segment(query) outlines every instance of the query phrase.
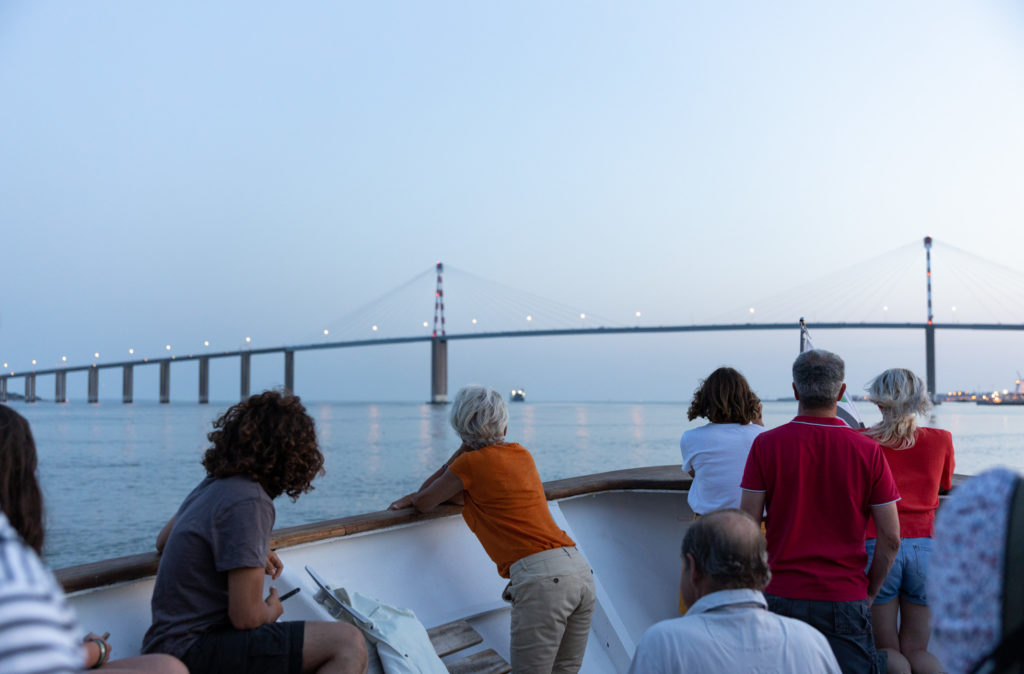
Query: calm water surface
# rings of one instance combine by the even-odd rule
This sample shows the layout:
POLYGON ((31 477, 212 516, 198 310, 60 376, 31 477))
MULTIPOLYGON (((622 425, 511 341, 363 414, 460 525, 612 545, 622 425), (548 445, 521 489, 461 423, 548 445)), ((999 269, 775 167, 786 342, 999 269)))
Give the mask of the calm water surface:
MULTIPOLYGON (((40 454, 40 474, 47 506, 47 562, 57 568, 151 550, 156 533, 204 474, 200 461, 212 422, 228 405, 137 403, 131 406, 108 402, 94 405, 13 404, 31 422, 40 454)), ((316 490, 293 503, 285 497, 277 499, 277 526, 287 526, 383 509, 395 498, 415 488, 452 453, 459 443, 447 423, 447 408, 420 404, 306 403, 316 422, 326 461, 326 474, 315 482, 316 490)), ((533 451, 542 479, 548 480, 609 470, 680 462, 678 443, 680 432, 703 422, 686 422, 686 403, 518 403, 510 406, 509 437, 533 451)), ((924 423, 952 431, 956 448, 957 472, 971 474, 1000 463, 1023 471, 1024 407, 982 407, 966 404, 945 404, 924 423)), ((786 422, 796 413, 794 402, 765 403, 765 424, 770 428, 786 422)), ((878 412, 863 402, 859 407, 868 424, 878 421, 878 412)))

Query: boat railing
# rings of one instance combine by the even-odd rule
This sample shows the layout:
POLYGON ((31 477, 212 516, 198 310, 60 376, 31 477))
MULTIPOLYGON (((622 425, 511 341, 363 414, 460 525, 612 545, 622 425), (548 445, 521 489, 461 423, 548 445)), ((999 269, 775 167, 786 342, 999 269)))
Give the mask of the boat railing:
MULTIPOLYGON (((544 483, 547 500, 558 500, 598 492, 632 490, 684 491, 690 487, 691 477, 682 472, 678 464, 628 469, 550 481, 544 483)), ((277 529, 272 532, 271 547, 276 549, 454 515, 461 512, 461 506, 447 505, 428 513, 418 513, 411 508, 395 511, 386 510, 277 529)), ((57 577, 67 593, 155 576, 160 556, 154 551, 63 568, 56 571, 57 577)))

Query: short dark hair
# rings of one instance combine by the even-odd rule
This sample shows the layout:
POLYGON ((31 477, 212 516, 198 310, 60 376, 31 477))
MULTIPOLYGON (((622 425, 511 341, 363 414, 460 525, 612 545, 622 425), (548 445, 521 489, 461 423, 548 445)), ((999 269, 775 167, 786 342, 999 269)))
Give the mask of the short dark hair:
POLYGON ((735 369, 728 367, 720 367, 703 380, 693 394, 693 398, 687 413, 688 420, 703 417, 714 423, 732 423, 745 424, 752 423, 761 417, 761 402, 751 389, 745 377, 735 369))
POLYGON ((44 542, 44 511, 41 491, 37 475, 37 452, 30 426, 26 419, 6 405, 0 405, 0 506, 11 525, 28 545, 41 555, 44 542))
POLYGON ((214 445, 205 452, 202 463, 210 477, 221 478, 237 475, 246 476, 259 483, 272 499, 285 492, 294 502, 302 493, 311 492, 313 479, 323 473, 324 458, 319 449, 314 423, 297 396, 269 390, 255 395, 233 406, 213 423, 214 429, 207 437, 214 445))
POLYGON ((702 573, 711 577, 716 590, 749 588, 763 591, 772 576, 768 566, 765 538, 752 517, 744 511, 733 508, 715 510, 699 518, 688 527, 682 543, 682 554, 685 561, 687 555, 692 555, 696 566, 702 573))

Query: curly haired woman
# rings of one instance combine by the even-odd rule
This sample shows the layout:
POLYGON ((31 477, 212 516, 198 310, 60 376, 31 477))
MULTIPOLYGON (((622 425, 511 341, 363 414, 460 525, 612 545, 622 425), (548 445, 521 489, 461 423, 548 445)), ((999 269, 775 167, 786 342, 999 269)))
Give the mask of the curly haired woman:
POLYGON ((275 518, 274 499, 285 493, 293 500, 313 489, 311 481, 323 471, 323 457, 319 449, 314 424, 297 396, 267 390, 231 407, 215 424, 208 437, 212 444, 202 461, 208 476, 187 496, 178 511, 159 534, 156 547, 162 554, 152 601, 153 623, 144 637, 144 652, 169 653, 183 659, 192 674, 223 672, 251 672, 293 674, 308 672, 365 672, 367 657, 362 633, 349 624, 321 622, 276 622, 284 611, 275 587, 263 598, 264 575, 279 576, 284 566, 268 546, 275 518))
POLYGON ((741 494, 740 483, 749 451, 755 437, 764 431, 761 415, 761 403, 741 373, 730 367, 720 367, 710 374, 696 390, 687 414, 688 420, 707 418, 709 423, 682 433, 680 444, 683 463, 681 468, 694 478, 688 494, 688 503, 696 515, 724 508, 739 508, 741 494))
MULTIPOLYGON (((954 466, 954 453, 951 434, 944 430, 916 426, 916 416, 924 413, 932 406, 924 382, 909 369, 893 368, 882 373, 868 385, 868 399, 877 405, 882 414, 882 421, 863 432, 876 440, 881 446, 901 497, 897 504, 901 543, 896 559, 871 608, 872 624, 876 647, 888 652, 888 672, 944 672, 939 662, 927 649, 930 638, 930 612, 925 584, 934 528, 935 512, 939 505, 939 489, 950 490, 954 466)), ((873 519, 869 524, 866 545, 870 562, 876 545, 876 531, 873 519)))

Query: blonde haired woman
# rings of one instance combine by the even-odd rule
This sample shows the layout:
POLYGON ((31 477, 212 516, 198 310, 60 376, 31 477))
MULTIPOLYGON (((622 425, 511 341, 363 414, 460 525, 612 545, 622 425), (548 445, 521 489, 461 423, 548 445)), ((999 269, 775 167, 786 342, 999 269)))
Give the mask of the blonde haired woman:
MULTIPOLYGON (((867 388, 869 400, 877 405, 882 414, 881 422, 864 431, 881 445, 902 499, 897 504, 900 525, 901 545, 896 559, 871 609, 875 646, 888 652, 888 672, 943 672, 940 662, 928 650, 930 613, 925 583, 940 489, 949 491, 954 467, 954 453, 951 435, 948 431, 917 426, 916 416, 926 412, 932 406, 923 381, 910 370, 896 368, 887 370, 874 379, 867 388)), ((867 546, 870 562, 874 552, 875 530, 873 520, 869 523, 867 546)))
POLYGON ((513 673, 577 672, 581 666, 587 642, 595 600, 592 570, 569 536, 555 524, 550 512, 542 483, 529 450, 505 440, 508 422, 507 408, 501 395, 492 389, 472 385, 459 391, 454 401, 449 422, 463 442, 451 459, 425 481, 421 489, 390 504, 391 510, 412 506, 424 513, 445 502, 464 502, 463 517, 497 567, 500 576, 511 579, 502 597, 512 603, 510 661, 513 673))

